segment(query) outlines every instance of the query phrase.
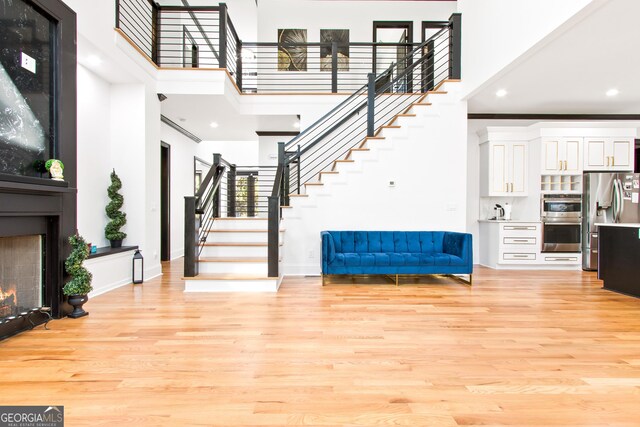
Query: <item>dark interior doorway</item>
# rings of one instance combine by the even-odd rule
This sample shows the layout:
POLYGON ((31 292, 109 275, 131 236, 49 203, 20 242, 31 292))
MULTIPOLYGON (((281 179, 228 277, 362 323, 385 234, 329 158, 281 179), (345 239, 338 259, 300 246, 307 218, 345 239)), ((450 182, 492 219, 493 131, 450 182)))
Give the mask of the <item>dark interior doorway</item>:
MULTIPOLYGON (((398 66, 393 71, 393 75, 386 76, 379 80, 379 84, 384 84, 401 74, 412 62, 411 58, 407 59, 405 58, 413 49, 413 21, 373 21, 373 42, 378 44, 373 50, 373 72, 377 74, 383 73, 388 69, 390 65, 397 62, 398 66)), ((400 90, 410 90, 410 86, 412 82, 411 77, 406 79, 396 82, 396 86, 400 87, 400 90)), ((391 87, 388 91, 392 91, 391 87)))
POLYGON ((635 142, 635 163, 634 172, 636 173, 640 173, 640 139, 636 139, 635 142))
POLYGON ((161 142, 161 200, 160 204, 161 226, 161 261, 169 261, 171 257, 170 242, 170 171, 171 167, 170 152, 170 145, 163 142, 161 142))

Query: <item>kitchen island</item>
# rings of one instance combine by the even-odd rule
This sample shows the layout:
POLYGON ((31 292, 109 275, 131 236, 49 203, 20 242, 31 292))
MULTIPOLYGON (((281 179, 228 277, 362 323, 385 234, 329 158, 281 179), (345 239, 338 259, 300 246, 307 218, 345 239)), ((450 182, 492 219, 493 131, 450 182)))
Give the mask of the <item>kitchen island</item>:
POLYGON ((617 224, 597 224, 599 236, 598 253, 598 278, 603 280, 605 289, 640 298, 640 223, 619 223, 617 224))

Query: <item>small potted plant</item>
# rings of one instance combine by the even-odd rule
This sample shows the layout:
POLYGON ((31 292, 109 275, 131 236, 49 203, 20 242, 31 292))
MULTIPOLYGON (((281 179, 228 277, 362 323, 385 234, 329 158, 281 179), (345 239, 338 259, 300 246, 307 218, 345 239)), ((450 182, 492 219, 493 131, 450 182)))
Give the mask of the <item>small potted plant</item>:
POLYGON ((60 160, 54 159, 50 159, 46 161, 45 166, 46 170, 48 170, 52 180, 63 181, 64 179, 63 172, 64 168, 64 164, 60 160))
POLYGON ((83 266, 83 262, 89 254, 89 250, 86 241, 79 235, 77 234, 68 238, 73 249, 65 262, 65 271, 73 278, 63 286, 63 294, 68 296, 68 303, 74 307, 72 312, 68 316, 72 318, 78 318, 90 314, 81 307, 88 301, 88 295, 92 290, 92 274, 83 266))
POLYGON ((124 197, 118 192, 122 187, 122 183, 114 169, 111 174, 111 184, 107 190, 108 195, 111 200, 105 208, 106 213, 110 220, 105 229, 105 236, 110 242, 112 248, 119 248, 122 244, 122 240, 128 235, 120 230, 126 223, 126 214, 119 209, 122 209, 124 197))

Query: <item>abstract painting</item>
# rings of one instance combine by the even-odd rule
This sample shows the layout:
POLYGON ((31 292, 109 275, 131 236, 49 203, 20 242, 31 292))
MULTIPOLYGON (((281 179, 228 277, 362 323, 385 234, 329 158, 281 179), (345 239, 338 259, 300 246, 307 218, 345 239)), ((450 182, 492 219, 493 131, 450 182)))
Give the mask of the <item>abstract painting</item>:
POLYGON ((330 45, 333 42, 338 42, 337 51, 338 71, 349 71, 349 29, 320 29, 320 42, 324 44, 320 47, 321 65, 321 71, 331 71, 332 65, 332 49, 330 45))
POLYGON ((307 29, 278 29, 278 71, 307 71, 307 29))

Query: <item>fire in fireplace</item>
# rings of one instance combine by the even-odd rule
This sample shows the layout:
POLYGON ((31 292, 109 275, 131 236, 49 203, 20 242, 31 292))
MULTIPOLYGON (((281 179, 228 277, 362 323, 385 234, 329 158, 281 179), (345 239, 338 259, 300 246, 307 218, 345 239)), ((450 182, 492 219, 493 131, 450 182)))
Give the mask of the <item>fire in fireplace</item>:
POLYGON ((17 302, 16 291, 15 286, 9 286, 5 292, 0 286, 0 318, 5 317, 12 316, 17 314, 17 302))
POLYGON ((43 305, 43 237, 38 235, 30 236, 6 237, 0 238, 0 320, 9 317, 18 315, 43 305))

